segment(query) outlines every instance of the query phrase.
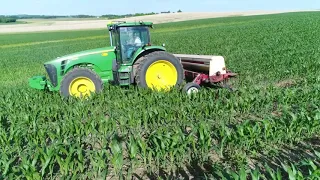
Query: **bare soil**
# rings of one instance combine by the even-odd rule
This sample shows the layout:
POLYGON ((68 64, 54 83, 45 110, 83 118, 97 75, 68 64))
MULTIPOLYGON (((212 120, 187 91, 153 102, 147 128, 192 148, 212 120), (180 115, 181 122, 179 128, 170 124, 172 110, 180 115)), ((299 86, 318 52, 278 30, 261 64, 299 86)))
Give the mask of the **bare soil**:
POLYGON ((276 87, 281 88, 288 88, 296 85, 300 83, 299 82, 303 81, 305 79, 301 78, 296 78, 294 79, 285 79, 276 83, 275 84, 276 87))
POLYGON ((191 20, 201 19, 222 17, 235 16, 249 16, 254 15, 275 14, 289 12, 298 12, 296 11, 249 11, 245 12, 189 12, 161 14, 152 15, 126 18, 110 20, 106 19, 98 19, 100 18, 92 19, 54 19, 46 20, 42 19, 24 20, 20 20, 28 23, 19 24, 3 25, 0 26, 0 33, 13 33, 32 32, 53 31, 76 30, 101 29, 106 29, 106 24, 110 21, 140 21, 138 20, 147 21, 151 21, 155 24, 191 20))

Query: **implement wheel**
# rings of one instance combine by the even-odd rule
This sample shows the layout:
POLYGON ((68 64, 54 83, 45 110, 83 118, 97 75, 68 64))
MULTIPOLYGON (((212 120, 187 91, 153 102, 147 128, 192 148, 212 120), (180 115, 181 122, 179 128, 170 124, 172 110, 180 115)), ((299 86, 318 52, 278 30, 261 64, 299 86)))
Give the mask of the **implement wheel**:
POLYGON ((183 68, 179 60, 173 55, 163 51, 157 51, 148 54, 139 58, 133 66, 134 70, 135 81, 138 86, 146 88, 150 88, 153 90, 168 90, 173 87, 181 84, 184 78, 183 73, 183 68))
POLYGON ((196 84, 197 83, 189 82, 191 83, 187 83, 184 87, 183 89, 188 95, 199 92, 200 88, 200 85, 196 84))
POLYGON ((75 68, 66 74, 61 82, 60 94, 65 97, 67 97, 71 96, 79 98, 80 97, 87 97, 91 96, 91 93, 95 93, 101 91, 103 87, 102 81, 97 74, 92 71, 92 70, 85 68, 75 68))

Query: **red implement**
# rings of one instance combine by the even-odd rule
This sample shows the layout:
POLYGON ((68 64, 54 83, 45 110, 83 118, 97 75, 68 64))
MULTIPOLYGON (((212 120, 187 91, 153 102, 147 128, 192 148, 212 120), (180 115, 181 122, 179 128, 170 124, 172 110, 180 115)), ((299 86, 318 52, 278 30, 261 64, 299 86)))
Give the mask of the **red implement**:
POLYGON ((192 81, 187 84, 185 88, 185 89, 189 94, 188 90, 191 88, 192 89, 199 89, 202 84, 216 84, 225 83, 228 79, 237 75, 236 73, 232 73, 229 69, 228 71, 226 67, 224 58, 221 56, 198 55, 181 54, 174 54, 181 62, 182 66, 183 65, 185 77, 187 79, 192 79, 192 81))

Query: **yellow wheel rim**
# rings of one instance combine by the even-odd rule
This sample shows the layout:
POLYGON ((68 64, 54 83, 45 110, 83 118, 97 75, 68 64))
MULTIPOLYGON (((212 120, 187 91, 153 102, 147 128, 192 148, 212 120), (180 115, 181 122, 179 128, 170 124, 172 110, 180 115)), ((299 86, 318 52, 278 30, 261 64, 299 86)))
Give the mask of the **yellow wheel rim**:
POLYGON ((158 60, 150 65, 146 73, 146 83, 149 88, 157 90, 167 90, 169 89, 176 84, 178 78, 178 74, 176 69, 174 65, 168 61, 166 60, 158 60))
POLYGON ((73 79, 69 86, 69 92, 71 96, 80 97, 86 97, 90 96, 91 92, 95 92, 95 86, 92 80, 86 77, 78 77, 74 79, 73 79))

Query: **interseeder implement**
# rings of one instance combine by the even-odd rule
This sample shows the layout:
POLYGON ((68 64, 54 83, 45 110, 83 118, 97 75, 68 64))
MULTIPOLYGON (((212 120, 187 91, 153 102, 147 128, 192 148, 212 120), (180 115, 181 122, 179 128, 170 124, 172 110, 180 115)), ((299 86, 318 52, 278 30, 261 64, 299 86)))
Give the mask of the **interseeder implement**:
POLYGON ((203 84, 224 84, 231 77, 237 75, 226 69, 225 62, 223 56, 194 55, 186 54, 172 54, 166 51, 164 45, 160 46, 152 45, 150 35, 149 28, 153 28, 153 23, 140 21, 138 22, 117 22, 108 24, 108 28, 110 35, 110 47, 106 47, 79 52, 61 57, 55 59, 44 64, 48 77, 44 76, 35 76, 29 79, 29 85, 33 88, 42 90, 59 91, 62 96, 67 97, 71 96, 78 97, 88 96, 92 93, 101 92, 105 83, 122 86, 127 86, 133 84, 154 90, 166 90, 181 85, 186 80, 187 82, 184 87, 184 91, 188 93, 197 92, 203 84))

